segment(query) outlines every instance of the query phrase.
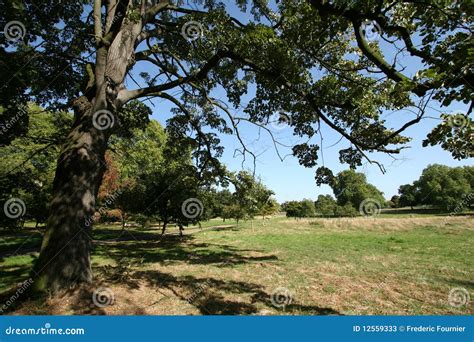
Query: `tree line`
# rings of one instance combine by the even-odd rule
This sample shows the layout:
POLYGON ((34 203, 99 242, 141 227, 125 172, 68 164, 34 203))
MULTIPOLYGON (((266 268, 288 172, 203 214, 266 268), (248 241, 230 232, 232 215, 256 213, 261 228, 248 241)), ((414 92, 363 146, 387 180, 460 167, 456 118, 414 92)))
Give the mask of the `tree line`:
POLYGON ((459 212, 474 205, 474 166, 452 167, 437 164, 433 164, 424 169, 419 179, 410 184, 401 185, 398 190, 399 195, 393 195, 389 201, 385 199, 382 192, 373 185, 368 183, 363 173, 358 173, 353 170, 346 170, 339 173, 330 182, 335 198, 330 195, 319 195, 316 201, 305 199, 298 201, 289 201, 282 204, 282 210, 286 212, 286 216, 298 218, 307 217, 352 217, 360 215, 372 215, 379 212, 384 208, 396 208, 422 206, 427 206, 444 211, 459 212))
MULTIPOLYGON (((95 214, 85 219, 90 225, 95 222, 121 222, 123 228, 129 223, 145 226, 158 223, 164 233, 169 224, 175 224, 182 230, 184 226, 213 218, 232 219, 237 221, 251 219, 257 215, 265 217, 279 211, 279 205, 273 197, 274 193, 248 171, 233 173, 223 168, 217 173, 199 171, 193 164, 191 150, 183 144, 178 146, 170 142, 169 134, 156 120, 151 120, 142 129, 136 128, 126 133, 112 138, 105 159, 105 171, 98 194, 98 204, 95 214)), ((2 216, 2 227, 21 227, 25 220, 35 221, 37 226, 44 224, 48 216, 53 184, 55 164, 59 154, 60 140, 72 119, 72 115, 65 113, 58 115, 43 110, 36 105, 30 105, 31 116, 28 133, 0 151, 3 162, 0 168, 0 195, 3 204, 11 198, 16 198, 25 206, 18 217, 2 216)))

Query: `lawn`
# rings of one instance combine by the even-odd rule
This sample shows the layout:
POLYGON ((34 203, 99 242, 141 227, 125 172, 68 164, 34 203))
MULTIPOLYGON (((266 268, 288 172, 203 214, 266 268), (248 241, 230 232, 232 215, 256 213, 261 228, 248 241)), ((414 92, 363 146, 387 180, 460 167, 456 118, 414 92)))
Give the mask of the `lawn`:
MULTIPOLYGON (((95 226, 92 262, 96 277, 92 285, 69 290, 62 297, 39 301, 30 301, 16 306, 14 314, 249 314, 265 315, 278 314, 305 315, 330 314, 357 315, 376 314, 412 315, 423 314, 474 314, 473 302, 457 307, 450 305, 448 299, 450 291, 455 288, 464 288, 474 297, 474 221, 472 216, 448 217, 398 215, 393 213, 374 218, 324 219, 295 220, 280 216, 265 220, 260 219, 244 222, 213 220, 204 223, 201 229, 194 227, 187 228, 183 237, 179 236, 176 228, 170 227, 167 235, 161 238, 159 228, 129 228, 123 233, 118 225, 95 226), (92 293, 100 287, 107 287, 114 298, 112 305, 98 307, 91 302, 92 293)), ((37 254, 41 234, 31 227, 20 232, 3 236, 0 271, 0 291, 5 291, 27 277, 30 266, 37 254)))

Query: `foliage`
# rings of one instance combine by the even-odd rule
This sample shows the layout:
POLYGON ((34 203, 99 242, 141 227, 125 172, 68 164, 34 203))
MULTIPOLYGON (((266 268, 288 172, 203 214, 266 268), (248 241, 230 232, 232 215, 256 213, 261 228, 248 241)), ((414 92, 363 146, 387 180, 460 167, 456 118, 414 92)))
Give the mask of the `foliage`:
POLYGON ((368 183, 366 177, 363 173, 358 173, 353 170, 346 170, 341 172, 337 175, 333 184, 332 188, 337 200, 338 205, 342 205, 343 206, 349 203, 355 208, 359 208, 359 206, 365 199, 372 199, 378 202, 382 206, 386 203, 382 193, 373 185, 368 183))
POLYGON ((472 201, 474 190, 474 167, 470 166, 458 167, 449 167, 444 165, 434 164, 424 169, 420 178, 411 184, 402 185, 399 189, 401 206, 430 205, 436 206, 450 211, 454 210, 459 211, 466 207, 472 206, 472 201))
POLYGON ((319 195, 317 200, 315 203, 315 207, 317 214, 326 217, 331 217, 335 215, 336 207, 337 209, 337 204, 333 197, 330 195, 319 195))
MULTIPOLYGON (((0 157, 2 161, 0 168, 0 200, 2 204, 12 196, 21 199, 25 204, 26 209, 24 213, 23 219, 32 219, 39 223, 45 223, 48 215, 48 205, 51 198, 51 194, 55 172, 56 162, 59 156, 59 147, 63 142, 72 118, 69 114, 60 112, 54 113, 44 110, 36 105, 29 105, 29 126, 25 135, 13 139, 8 146, 4 146, 0 151, 0 157)), ((6 218, 2 215, 2 225, 16 225, 15 220, 6 218)))
POLYGON ((465 202, 465 198, 472 197, 472 192, 474 192, 474 167, 470 166, 460 167, 453 167, 451 168, 447 166, 434 164, 429 166, 423 170, 422 174, 419 179, 415 184, 419 192, 420 204, 429 204, 439 206, 448 210, 453 210, 458 206, 465 207, 472 203, 469 201, 465 202))
POLYGON ((408 206, 412 207, 414 206, 418 203, 418 199, 419 195, 417 189, 415 185, 407 184, 406 185, 402 185, 400 186, 398 191, 400 195, 399 202, 401 207, 408 206))
POLYGON ((287 202, 282 205, 282 209, 286 212, 286 216, 289 217, 301 218, 306 217, 314 217, 316 213, 314 202, 308 199, 304 199, 301 201, 291 201, 287 202))

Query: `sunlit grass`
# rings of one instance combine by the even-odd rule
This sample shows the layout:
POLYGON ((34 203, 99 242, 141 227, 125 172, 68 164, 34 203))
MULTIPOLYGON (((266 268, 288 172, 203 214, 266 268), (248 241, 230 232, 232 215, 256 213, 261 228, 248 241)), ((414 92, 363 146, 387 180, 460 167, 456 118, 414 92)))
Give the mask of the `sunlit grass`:
MULTIPOLYGON (((159 227, 143 228, 131 227, 122 232, 120 225, 98 225, 94 230, 93 269, 99 280, 107 283, 113 281, 102 274, 105 265, 127 271, 127 281, 110 283, 119 298, 123 296, 126 301, 110 309, 113 314, 128 314, 128 302, 133 302, 135 306, 147 308, 147 314, 205 314, 209 313, 248 314, 319 314, 324 313, 359 314, 468 314, 473 312, 472 304, 456 309, 448 304, 449 289, 461 287, 473 294, 474 256, 474 220, 470 217, 394 217, 326 219, 318 218, 294 220, 279 216, 270 219, 236 222, 215 219, 194 227, 185 228, 185 237, 180 238, 178 228, 170 226, 164 239, 159 227), (287 287, 294 296, 292 305, 287 307, 284 312, 272 306, 268 299, 276 287, 287 287), (198 284, 205 284, 207 289, 202 298, 192 305, 184 300, 198 284), (167 293, 166 306, 154 306, 150 302, 159 293, 167 293), (135 292, 130 293, 130 285, 135 292)), ((35 254, 30 252, 22 254, 21 248, 19 254, 4 257, 1 264, 0 289, 7 289, 27 277, 35 254)), ((25 238, 11 237, 8 243, 8 250, 17 249, 25 238)), ((27 229, 22 235, 37 234, 27 229)), ((36 235, 33 240, 39 243, 36 235)))

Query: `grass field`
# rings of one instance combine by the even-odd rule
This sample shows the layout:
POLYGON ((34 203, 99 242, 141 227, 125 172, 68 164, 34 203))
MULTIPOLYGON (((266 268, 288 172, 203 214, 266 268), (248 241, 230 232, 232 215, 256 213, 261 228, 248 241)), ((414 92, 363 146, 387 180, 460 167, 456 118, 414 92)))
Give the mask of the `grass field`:
MULTIPOLYGON (((206 221, 202 229, 195 227, 186 229, 184 237, 179 237, 176 228, 170 227, 169 233, 162 238, 158 228, 141 229, 129 227, 124 233, 115 225, 95 227, 94 236, 96 240, 92 260, 96 278, 93 285, 69 290, 62 297, 40 301, 31 301, 17 305, 12 314, 166 314, 173 315, 196 314, 255 314, 259 315, 286 314, 296 315, 341 314, 384 314, 406 315, 429 314, 474 314, 473 300, 459 308, 449 305, 448 296, 452 288, 464 288, 474 297, 474 220, 472 216, 454 217, 387 213, 375 218, 327 219, 298 220, 276 217, 239 223, 217 220, 206 221), (114 298, 113 304, 99 308, 91 302, 92 293, 99 287, 109 288, 114 298)), ((3 236, 0 272, 0 291, 5 291, 28 277, 28 271, 37 253, 41 235, 31 227, 20 232, 3 236)))

